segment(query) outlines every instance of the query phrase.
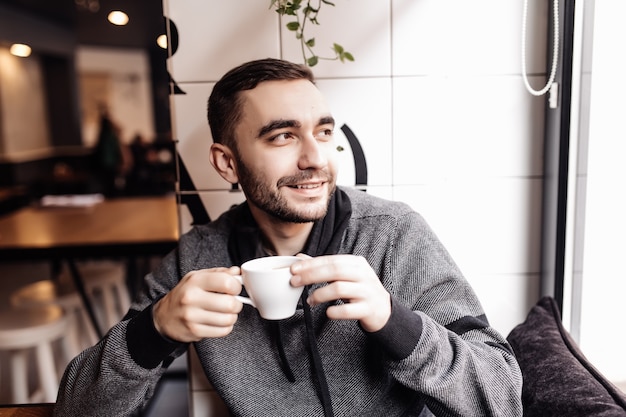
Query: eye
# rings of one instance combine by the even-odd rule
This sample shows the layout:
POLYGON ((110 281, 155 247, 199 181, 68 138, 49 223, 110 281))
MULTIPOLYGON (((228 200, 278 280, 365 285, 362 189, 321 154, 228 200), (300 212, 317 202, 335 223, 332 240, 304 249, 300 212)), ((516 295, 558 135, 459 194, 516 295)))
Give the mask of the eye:
POLYGON ((282 142, 288 141, 294 139, 295 137, 292 133, 288 132, 283 132, 269 138, 269 142, 280 144, 282 142))
POLYGON ((333 137, 333 133, 334 133, 333 129, 329 128, 324 128, 326 129, 321 129, 316 135, 319 140, 331 140, 333 137))

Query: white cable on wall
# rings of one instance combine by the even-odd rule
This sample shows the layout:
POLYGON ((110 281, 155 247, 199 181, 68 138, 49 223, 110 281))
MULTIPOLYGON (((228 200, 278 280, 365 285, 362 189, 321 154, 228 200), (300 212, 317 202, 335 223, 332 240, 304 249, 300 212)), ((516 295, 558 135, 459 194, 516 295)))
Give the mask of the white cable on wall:
POLYGON ((525 86, 530 93, 536 96, 540 96, 546 94, 551 87, 555 79, 558 59, 559 34, 558 1, 560 0, 553 0, 553 19, 554 23, 553 36, 553 42, 552 65, 551 71, 548 82, 546 84, 541 90, 536 90, 530 85, 527 77, 526 64, 526 40, 527 18, 528 0, 524 0, 522 31, 522 74, 525 86))

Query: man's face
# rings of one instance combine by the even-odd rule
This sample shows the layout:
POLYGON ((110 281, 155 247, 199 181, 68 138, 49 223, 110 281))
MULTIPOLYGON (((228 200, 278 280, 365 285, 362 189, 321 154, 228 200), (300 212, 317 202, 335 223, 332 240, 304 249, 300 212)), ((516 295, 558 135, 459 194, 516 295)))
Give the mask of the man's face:
POLYGON ((307 80, 261 82, 256 88, 243 92, 242 118, 235 130, 238 180, 252 209, 256 211, 255 207, 275 220, 298 223, 309 222, 322 218, 326 213, 330 197, 334 191, 337 171, 336 148, 333 137, 334 121, 322 96, 316 86, 307 80))

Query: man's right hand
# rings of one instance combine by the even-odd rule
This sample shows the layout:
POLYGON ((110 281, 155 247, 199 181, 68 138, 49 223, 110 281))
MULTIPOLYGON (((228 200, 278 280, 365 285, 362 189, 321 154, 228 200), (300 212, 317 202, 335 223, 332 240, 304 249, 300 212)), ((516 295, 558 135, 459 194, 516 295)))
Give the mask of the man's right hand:
POLYGON ((240 267, 216 268, 192 271, 185 275, 173 289, 154 305, 153 318, 155 327, 162 335, 174 340, 182 342, 193 342, 205 338, 223 337, 231 333, 239 313, 243 307, 242 303, 234 297, 242 291, 242 285, 232 276, 240 274, 240 267))

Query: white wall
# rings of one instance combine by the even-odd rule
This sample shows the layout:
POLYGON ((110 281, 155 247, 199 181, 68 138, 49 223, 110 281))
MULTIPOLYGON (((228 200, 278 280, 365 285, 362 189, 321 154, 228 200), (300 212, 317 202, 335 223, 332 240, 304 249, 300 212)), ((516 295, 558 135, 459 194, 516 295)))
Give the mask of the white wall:
MULTIPOLYGON (((522 2, 516 1, 488 0, 338 0, 319 15, 321 26, 311 28, 320 52, 337 41, 356 57, 355 63, 323 62, 314 68, 319 86, 328 99, 340 127, 344 122, 353 130, 364 148, 369 170, 368 193, 410 203, 431 224, 475 288, 493 325, 505 335, 524 318, 539 294, 540 244, 544 99, 527 94, 521 76, 521 42, 522 2)), ((174 138, 179 140, 178 149, 212 218, 243 196, 228 191, 231 186, 213 173, 207 158, 211 137, 206 120, 206 100, 214 83, 229 69, 245 61, 265 57, 281 57, 302 63, 296 40, 264 0, 221 1, 164 0, 164 13, 174 21, 179 33, 179 47, 168 63, 173 78, 187 94, 172 96, 174 138)), ((545 81, 548 2, 529 8, 527 65, 531 83, 539 88, 545 81)), ((339 131, 339 141, 346 147, 340 179, 341 184, 355 184, 349 145, 339 131)))
POLYGON ((15 161, 27 159, 35 154, 45 153, 50 150, 50 143, 49 124, 47 115, 43 84, 43 77, 39 57, 35 55, 25 58, 21 58, 11 55, 7 47, 0 47, 0 159, 15 161))
MULTIPOLYGON (((146 52, 141 50, 81 46, 77 49, 76 58, 76 65, 79 76, 84 73, 96 73, 108 76, 111 84, 108 107, 112 118, 121 128, 121 141, 128 144, 137 133, 147 140, 151 140, 155 137, 153 117, 152 90, 149 59, 146 52)), ((89 122, 83 119, 82 131, 83 143, 87 146, 94 146, 97 139, 99 128, 97 120, 89 122)))

